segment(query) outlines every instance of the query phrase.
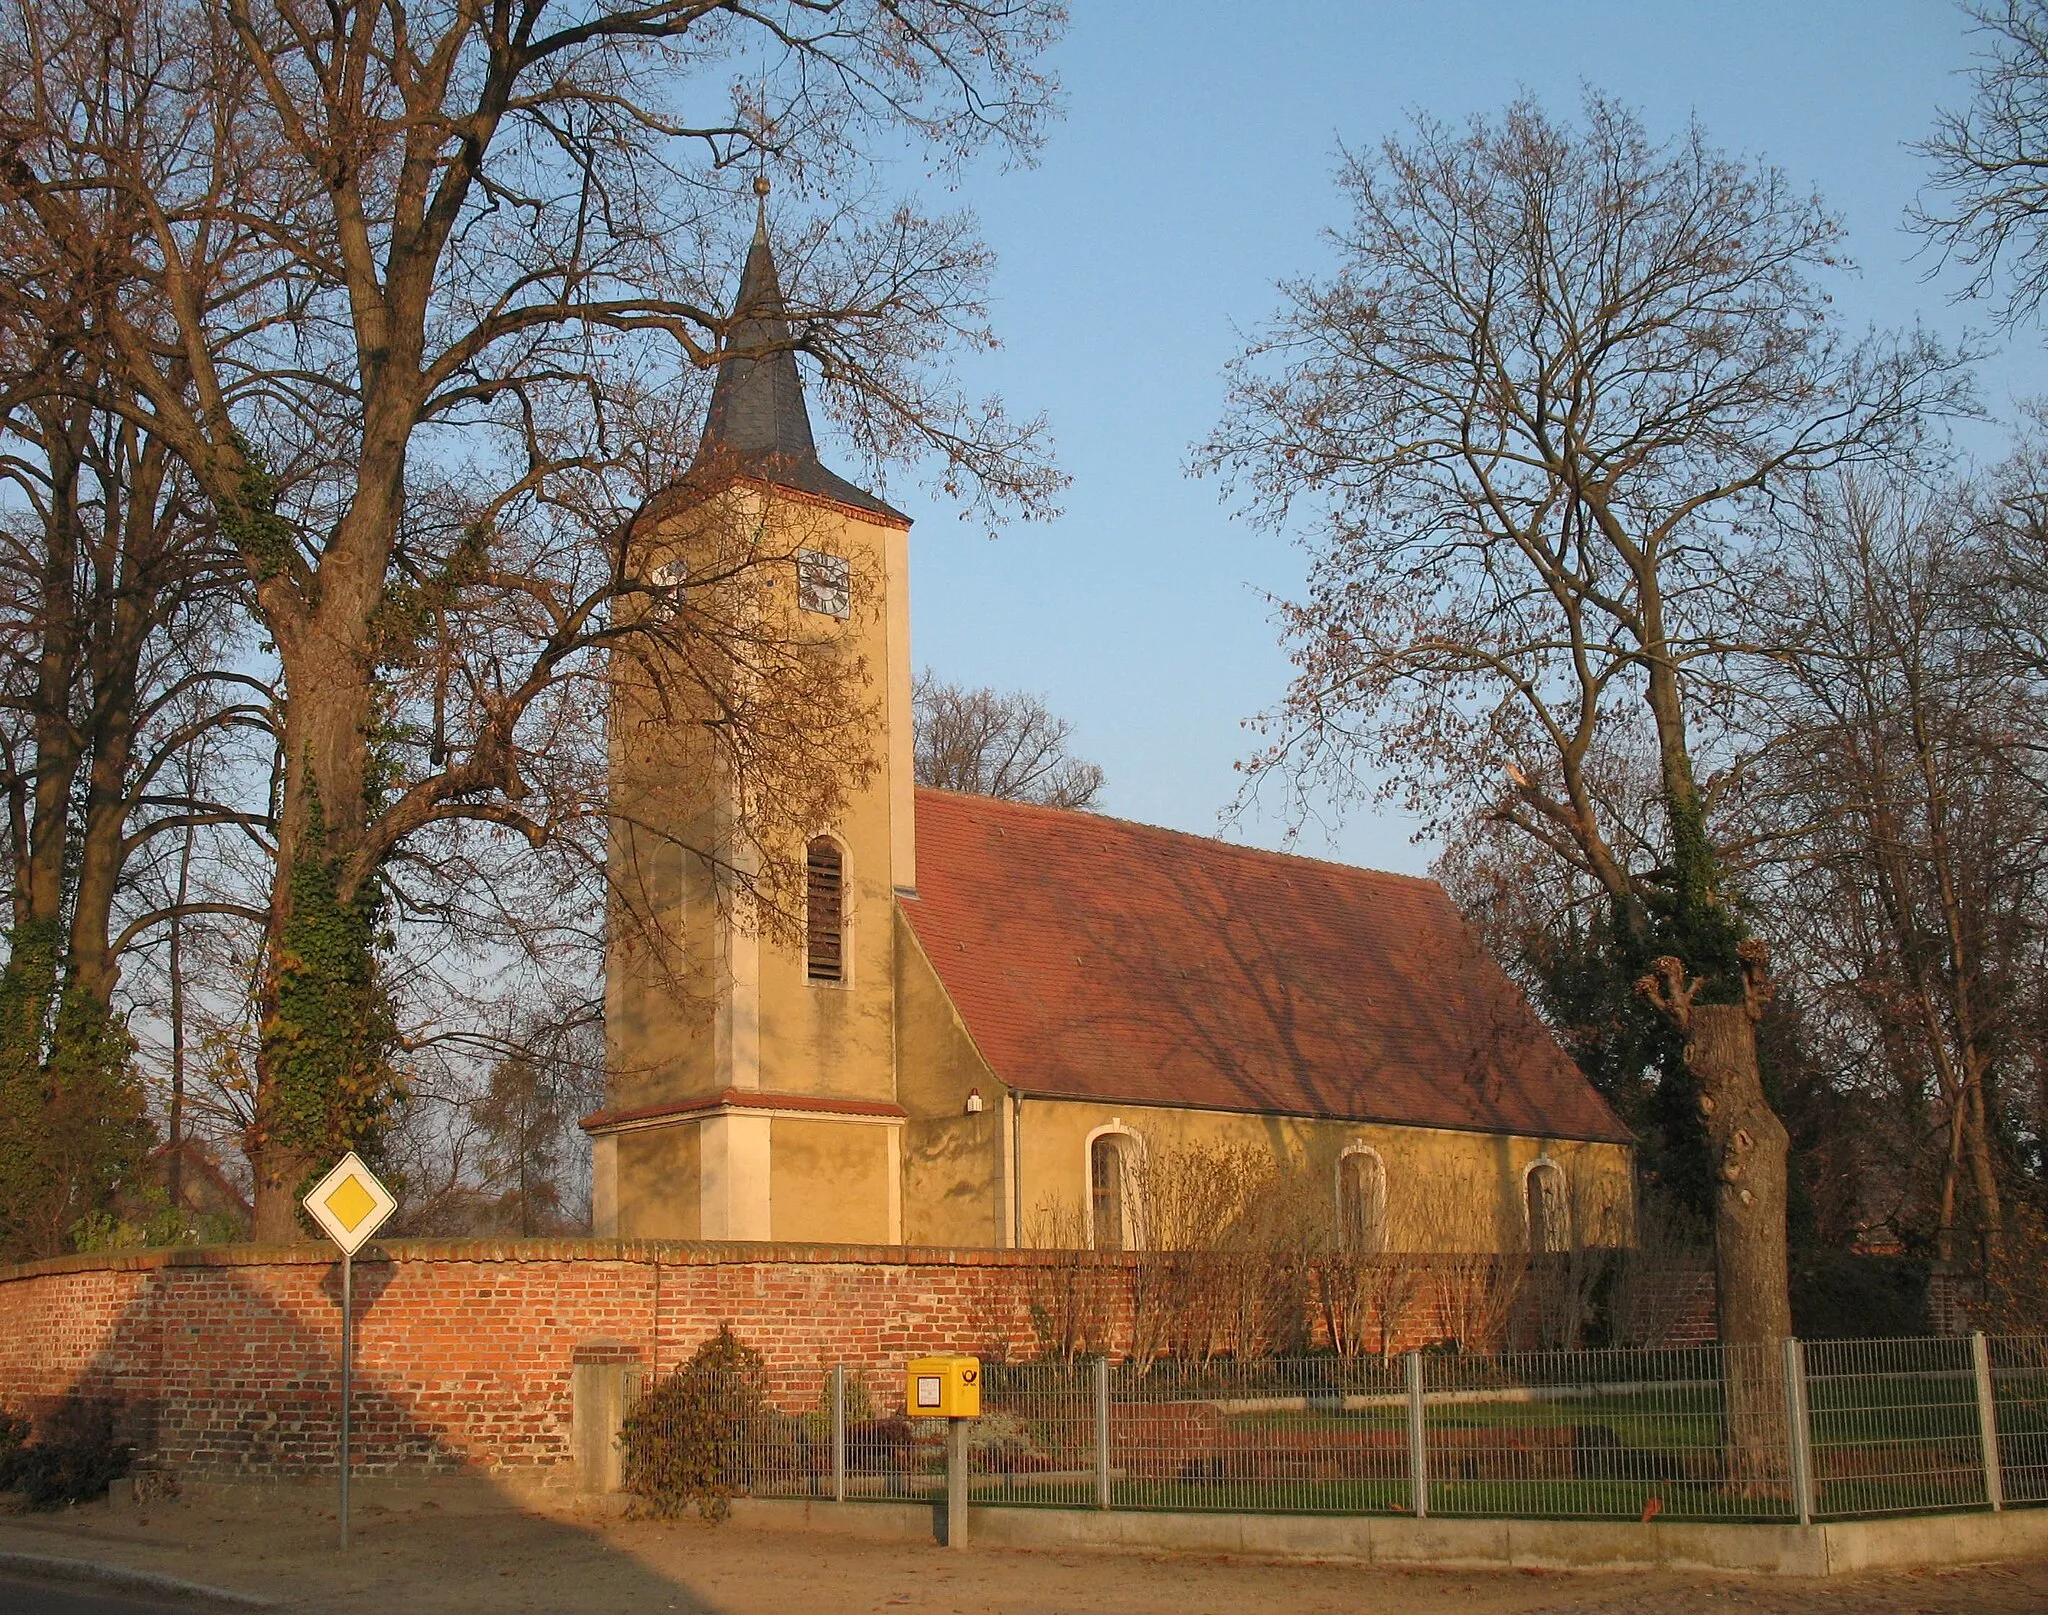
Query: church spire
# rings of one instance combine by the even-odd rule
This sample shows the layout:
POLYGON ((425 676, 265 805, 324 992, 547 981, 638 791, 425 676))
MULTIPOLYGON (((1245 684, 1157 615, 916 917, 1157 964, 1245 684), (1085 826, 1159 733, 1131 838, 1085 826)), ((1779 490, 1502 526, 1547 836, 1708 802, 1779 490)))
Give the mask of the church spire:
POLYGON ((720 363, 698 455, 700 465, 712 460, 772 474, 779 461, 790 466, 817 458, 795 353, 785 345, 791 340, 785 303, 768 235, 765 208, 768 184, 764 175, 754 181, 758 202, 757 223, 733 309, 734 322, 725 341, 728 349, 776 348, 760 358, 734 357, 720 363))
POLYGON ((827 470, 819 461, 787 318, 786 305, 768 233, 765 205, 770 186, 764 175, 756 178, 757 222, 732 311, 733 323, 725 339, 728 350, 773 349, 758 358, 733 356, 720 362, 696 459, 696 469, 739 474, 895 517, 890 507, 827 470))

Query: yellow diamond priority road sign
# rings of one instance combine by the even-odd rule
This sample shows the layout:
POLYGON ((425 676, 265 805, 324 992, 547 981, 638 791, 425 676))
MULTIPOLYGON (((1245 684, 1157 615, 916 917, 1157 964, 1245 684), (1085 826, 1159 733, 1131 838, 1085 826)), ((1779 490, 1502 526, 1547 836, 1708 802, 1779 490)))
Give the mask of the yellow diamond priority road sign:
POLYGON ((352 1256, 396 1210, 396 1201, 352 1150, 316 1185, 303 1201, 304 1208, 344 1253, 352 1256))

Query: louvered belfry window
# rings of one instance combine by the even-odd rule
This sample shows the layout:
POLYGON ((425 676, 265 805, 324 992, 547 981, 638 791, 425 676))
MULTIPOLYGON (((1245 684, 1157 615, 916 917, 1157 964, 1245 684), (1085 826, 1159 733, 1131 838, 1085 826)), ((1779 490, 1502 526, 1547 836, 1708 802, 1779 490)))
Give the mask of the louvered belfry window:
POLYGON ((807 851, 807 976, 813 982, 837 984, 844 980, 844 883, 843 858, 838 844, 829 838, 821 837, 810 841, 807 851))

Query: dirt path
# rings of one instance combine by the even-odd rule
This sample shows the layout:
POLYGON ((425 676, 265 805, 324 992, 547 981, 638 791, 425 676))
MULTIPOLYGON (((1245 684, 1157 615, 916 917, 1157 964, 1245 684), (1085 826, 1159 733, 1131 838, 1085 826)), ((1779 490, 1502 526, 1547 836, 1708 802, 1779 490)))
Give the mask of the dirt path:
POLYGON ((1377 1615, 1532 1615, 1686 1615, 1717 1609, 1763 1615, 2028 1615, 2048 1609, 2048 1564, 1814 1583, 1663 1573, 1400 1572, 1342 1566, 1150 1555, 977 1550, 955 1555, 924 1544, 877 1543, 748 1527, 623 1521, 417 1499, 360 1509, 358 1539, 346 1558, 336 1550, 333 1514, 303 1494, 251 1492, 154 1505, 136 1516, 113 1516, 101 1505, 61 1515, 0 1520, 0 1549, 113 1562, 272 1598, 302 1615, 454 1615, 458 1612, 679 1612, 683 1615, 804 1615, 836 1611, 946 1615, 1377 1615))

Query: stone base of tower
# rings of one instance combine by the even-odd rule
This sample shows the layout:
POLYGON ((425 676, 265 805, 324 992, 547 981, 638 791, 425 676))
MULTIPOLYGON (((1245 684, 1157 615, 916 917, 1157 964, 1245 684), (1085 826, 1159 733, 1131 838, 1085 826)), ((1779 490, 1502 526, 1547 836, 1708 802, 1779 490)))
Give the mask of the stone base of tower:
POLYGON ((896 1107, 782 1095, 731 1094, 686 1114, 615 1118, 593 1141, 593 1226, 599 1237, 899 1245, 903 1238, 901 1142, 903 1115, 896 1107))

